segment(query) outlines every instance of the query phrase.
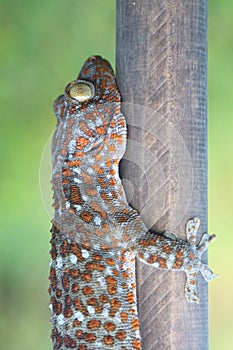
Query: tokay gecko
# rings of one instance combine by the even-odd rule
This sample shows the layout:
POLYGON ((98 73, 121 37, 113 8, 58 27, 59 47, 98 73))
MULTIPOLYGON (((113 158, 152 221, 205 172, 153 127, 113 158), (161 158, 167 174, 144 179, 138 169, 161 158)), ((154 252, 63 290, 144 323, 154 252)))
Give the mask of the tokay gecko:
POLYGON ((215 236, 204 234, 196 246, 196 236, 199 225, 199 218, 189 220, 186 227, 187 241, 183 241, 170 232, 159 234, 148 231, 138 212, 129 206, 119 175, 119 163, 126 149, 127 132, 125 119, 121 112, 121 96, 116 84, 114 73, 108 61, 98 56, 92 56, 86 60, 77 79, 67 85, 64 94, 57 98, 54 104, 54 109, 57 119, 57 124, 52 143, 52 155, 53 167, 52 182, 54 194, 54 220, 52 225, 50 283, 52 335, 53 350, 73 349, 86 350, 103 349, 126 350, 141 349, 138 315, 136 301, 135 257, 146 263, 160 269, 185 271, 187 277, 185 293, 188 302, 198 302, 196 287, 196 276, 199 270, 208 282, 215 276, 201 260, 201 256, 215 236))

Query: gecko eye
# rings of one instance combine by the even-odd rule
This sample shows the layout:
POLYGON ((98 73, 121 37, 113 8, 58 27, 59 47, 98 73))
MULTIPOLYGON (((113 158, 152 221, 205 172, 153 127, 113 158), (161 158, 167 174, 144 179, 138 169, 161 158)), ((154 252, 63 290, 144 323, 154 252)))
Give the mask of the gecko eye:
POLYGON ((89 83, 81 82, 77 82, 70 88, 69 93, 70 97, 80 102, 85 102, 92 98, 94 94, 94 88, 93 84, 89 83))

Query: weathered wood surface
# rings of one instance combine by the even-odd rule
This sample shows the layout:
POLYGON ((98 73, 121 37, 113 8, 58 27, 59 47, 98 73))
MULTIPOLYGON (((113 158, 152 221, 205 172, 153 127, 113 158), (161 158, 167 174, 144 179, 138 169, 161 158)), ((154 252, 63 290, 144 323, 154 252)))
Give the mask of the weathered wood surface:
MULTIPOLYGON (((174 230, 185 240, 185 222, 194 215, 201 218, 200 234, 207 229, 207 0, 201 0, 146 0, 117 0, 117 47, 116 58, 117 80, 125 103, 123 108, 129 124, 129 149, 121 167, 121 174, 125 181, 131 199, 131 204, 141 212, 147 225, 155 231, 174 230)), ((208 350, 208 294, 206 282, 199 276, 198 290, 201 301, 199 305, 188 304, 184 297, 185 275, 180 272, 161 272, 138 262, 137 267, 139 316, 144 350, 177 350, 208 350)))

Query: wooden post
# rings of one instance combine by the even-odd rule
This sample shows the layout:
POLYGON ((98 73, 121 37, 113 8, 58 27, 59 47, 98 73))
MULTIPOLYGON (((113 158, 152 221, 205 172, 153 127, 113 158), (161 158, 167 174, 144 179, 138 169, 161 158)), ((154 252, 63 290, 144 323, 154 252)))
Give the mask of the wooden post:
MULTIPOLYGON (((180 1, 168 0, 117 0, 117 40, 116 59, 117 81, 123 97, 123 109, 129 125, 129 148, 121 167, 121 174, 130 193, 131 205, 140 211, 147 226, 156 231, 173 230, 185 240, 185 221, 194 216, 198 216, 201 220, 200 234, 207 230, 207 0, 180 1)), ((184 289, 185 277, 183 273, 159 271, 138 262, 137 267, 138 295, 140 326, 144 350, 176 350, 208 350, 208 297, 207 284, 200 275, 198 282, 200 305, 188 304, 184 297, 184 289)))

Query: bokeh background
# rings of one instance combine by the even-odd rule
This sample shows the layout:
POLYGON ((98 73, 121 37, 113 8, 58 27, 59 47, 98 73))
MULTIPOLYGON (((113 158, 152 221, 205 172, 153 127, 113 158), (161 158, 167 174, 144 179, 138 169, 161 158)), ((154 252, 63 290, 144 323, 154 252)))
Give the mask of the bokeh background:
MULTIPOLYGON (((50 222, 41 199, 39 181, 40 162, 44 148, 55 126, 55 120, 52 110, 52 102, 62 91, 64 85, 75 77, 84 60, 90 55, 99 53, 110 60, 114 67, 115 51, 115 0, 58 0, 54 1, 48 0, 35 1, 31 0, 1 0, 0 21, 0 102, 1 106, 0 127, 1 172, 0 177, 0 230, 0 348, 10 350, 43 350, 51 348, 48 302, 48 281, 50 222)), ((233 136, 232 132, 233 122, 233 86, 232 82, 233 70, 233 2, 229 0, 210 0, 209 5, 209 232, 218 232, 218 239, 210 250, 210 265, 222 278, 210 284, 210 350, 233 349, 233 305, 232 301, 233 275, 232 271, 233 265, 232 207, 233 189, 232 185, 233 165, 232 160, 233 136)))

